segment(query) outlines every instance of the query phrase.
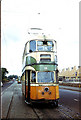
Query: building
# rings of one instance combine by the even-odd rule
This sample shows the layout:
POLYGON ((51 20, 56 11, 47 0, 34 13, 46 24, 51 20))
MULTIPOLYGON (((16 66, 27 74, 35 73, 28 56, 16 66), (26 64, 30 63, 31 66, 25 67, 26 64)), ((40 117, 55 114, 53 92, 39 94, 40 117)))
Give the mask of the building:
POLYGON ((79 67, 77 69, 75 65, 74 67, 64 69, 63 68, 61 72, 59 72, 58 76, 59 74, 59 80, 66 81, 74 81, 72 80, 77 81, 81 81, 81 66, 77 66, 79 67))

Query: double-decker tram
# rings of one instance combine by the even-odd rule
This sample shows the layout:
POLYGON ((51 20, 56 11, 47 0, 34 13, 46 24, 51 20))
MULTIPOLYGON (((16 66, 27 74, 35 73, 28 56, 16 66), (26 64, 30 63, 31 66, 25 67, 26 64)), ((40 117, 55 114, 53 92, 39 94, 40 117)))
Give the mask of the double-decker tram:
MULTIPOLYGON (((55 103, 56 106, 58 106, 59 94, 58 73, 57 68, 57 42, 49 37, 50 36, 46 36, 43 34, 38 34, 32 39, 30 36, 30 39, 26 42, 23 54, 22 61, 23 68, 22 71, 22 93, 23 93, 25 97, 25 101, 28 103, 35 102, 50 102, 55 103)), ((30 35, 32 36, 34 35, 30 35)))

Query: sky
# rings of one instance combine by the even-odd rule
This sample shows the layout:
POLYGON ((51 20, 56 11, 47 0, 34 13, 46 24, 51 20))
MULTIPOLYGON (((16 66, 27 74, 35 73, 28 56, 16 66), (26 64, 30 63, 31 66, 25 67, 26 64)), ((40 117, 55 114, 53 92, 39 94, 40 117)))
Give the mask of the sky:
POLYGON ((27 41, 27 32, 28 28, 35 27, 39 27, 46 31, 47 32, 52 35, 57 42, 57 49, 58 65, 58 69, 61 70, 64 68, 72 67, 75 66, 79 66, 79 1, 81 0, 2 0, 1 3, 1 67, 6 67, 9 72, 8 76, 9 75, 15 74, 17 75, 21 75, 22 73, 22 56, 25 44, 27 41))

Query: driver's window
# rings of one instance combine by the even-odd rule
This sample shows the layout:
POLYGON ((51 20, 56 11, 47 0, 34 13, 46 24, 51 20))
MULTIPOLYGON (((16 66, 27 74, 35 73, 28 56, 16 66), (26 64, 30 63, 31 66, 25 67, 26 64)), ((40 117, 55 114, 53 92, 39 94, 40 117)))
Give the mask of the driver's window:
POLYGON ((37 72, 33 71, 31 73, 31 83, 35 83, 36 81, 36 73, 37 72))

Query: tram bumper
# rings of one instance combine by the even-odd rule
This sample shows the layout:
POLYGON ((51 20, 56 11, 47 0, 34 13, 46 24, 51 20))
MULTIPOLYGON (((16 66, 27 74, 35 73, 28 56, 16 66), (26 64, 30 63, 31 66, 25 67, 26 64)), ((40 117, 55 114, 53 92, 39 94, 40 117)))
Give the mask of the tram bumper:
POLYGON ((39 104, 43 105, 48 104, 52 106, 53 107, 58 107, 58 100, 60 99, 54 100, 50 100, 43 99, 39 100, 31 100, 31 103, 34 104, 39 104))

